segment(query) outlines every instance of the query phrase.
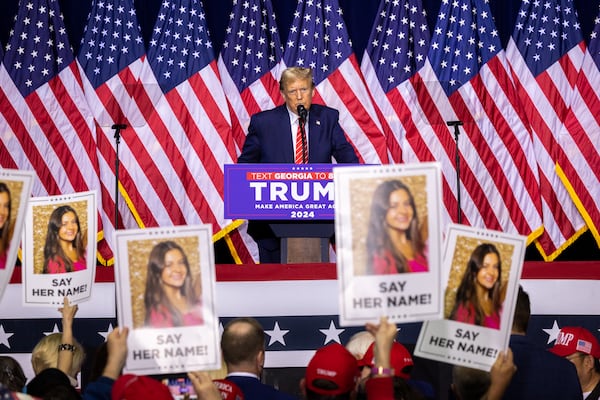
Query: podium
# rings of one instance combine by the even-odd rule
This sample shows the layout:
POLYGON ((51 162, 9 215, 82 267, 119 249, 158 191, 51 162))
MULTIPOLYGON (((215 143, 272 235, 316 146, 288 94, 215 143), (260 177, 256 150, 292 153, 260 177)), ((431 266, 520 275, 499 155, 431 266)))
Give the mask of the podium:
POLYGON ((224 216, 231 219, 240 218, 250 221, 256 236, 251 232, 250 225, 248 231, 254 239, 280 240, 280 260, 281 264, 292 263, 302 263, 329 262, 329 251, 330 241, 334 234, 333 164, 226 164, 224 170, 225 195, 224 200, 224 216))
POLYGON ((329 262, 329 249, 330 241, 334 234, 334 221, 316 220, 303 222, 295 221, 294 222, 282 221, 268 223, 275 236, 281 240, 281 263, 304 263, 329 262))

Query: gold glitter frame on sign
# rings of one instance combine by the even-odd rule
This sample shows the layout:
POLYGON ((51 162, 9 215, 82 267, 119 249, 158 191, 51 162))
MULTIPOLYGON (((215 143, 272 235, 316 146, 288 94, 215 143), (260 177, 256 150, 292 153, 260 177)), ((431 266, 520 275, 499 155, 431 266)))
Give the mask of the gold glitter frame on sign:
POLYGON ((457 291, 467 267, 468 262, 472 252, 479 245, 485 243, 489 243, 494 245, 500 254, 501 268, 502 269, 500 278, 501 282, 501 287, 504 295, 510 275, 515 247, 514 245, 481 237, 458 236, 456 240, 456 246, 454 249, 449 277, 444 299, 444 318, 448 319, 455 303, 457 291))
POLYGON ((145 292, 148 261, 150 253, 156 244, 166 241, 172 241, 181 246, 188 260, 190 268, 192 283, 198 297, 202 299, 202 287, 200 266, 201 256, 199 250, 199 236, 183 236, 179 237, 154 237, 151 239, 131 240, 127 242, 127 248, 131 297, 131 305, 133 324, 133 329, 145 327, 145 313, 144 296, 145 292))
POLYGON ((24 181, 0 180, 0 183, 5 183, 10 191, 11 214, 10 217, 10 226, 11 228, 9 232, 9 249, 12 248, 12 240, 14 232, 16 225, 17 215, 20 208, 21 197, 21 193, 23 189, 24 181))
POLYGON ((46 240, 50 216, 55 209, 64 205, 69 205, 75 210, 78 218, 82 235, 83 245, 86 250, 85 259, 86 257, 86 264, 90 256, 87 252, 88 226, 88 200, 80 200, 82 201, 63 202, 46 204, 32 207, 33 219, 33 244, 34 274, 43 274, 44 256, 44 248, 46 240))
MULTIPOLYGON (((415 175, 389 176, 374 177, 349 180, 349 184, 351 211, 352 241, 352 248, 354 272, 355 275, 367 275, 366 269, 367 259, 366 241, 370 216, 371 205, 374 192, 379 185, 386 181, 396 180, 400 181, 408 187, 415 201, 417 215, 421 225, 420 229, 428 229, 428 215, 427 192, 425 188, 427 183, 427 175, 415 175)), ((428 243, 428 237, 424 242, 428 243)))

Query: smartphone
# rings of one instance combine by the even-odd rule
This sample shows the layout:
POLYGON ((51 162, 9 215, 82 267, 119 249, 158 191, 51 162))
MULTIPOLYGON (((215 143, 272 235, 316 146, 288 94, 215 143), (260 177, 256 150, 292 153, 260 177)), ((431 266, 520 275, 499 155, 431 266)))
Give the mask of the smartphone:
POLYGON ((170 392, 175 400, 197 399, 197 396, 195 392, 192 384, 188 377, 181 377, 179 378, 171 378, 163 379, 163 383, 168 387, 170 392))

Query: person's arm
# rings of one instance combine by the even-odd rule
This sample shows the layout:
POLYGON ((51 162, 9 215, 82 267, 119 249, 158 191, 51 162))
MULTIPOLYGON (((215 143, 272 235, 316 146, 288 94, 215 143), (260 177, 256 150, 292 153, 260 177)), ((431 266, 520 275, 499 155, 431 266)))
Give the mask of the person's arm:
POLYGON ((127 345, 127 339, 129 331, 128 327, 119 328, 118 327, 112 330, 107 337, 107 351, 108 355, 106 364, 103 370, 102 376, 116 380, 121 374, 121 372, 125 364, 128 350, 127 345))
POLYGON ((118 379, 125 364, 128 349, 127 346, 127 339, 129 331, 128 327, 122 328, 117 327, 108 334, 107 341, 107 360, 102 375, 96 380, 88 384, 82 397, 85 400, 111 400, 111 391, 115 381, 118 379))
POLYGON ((74 345, 73 332, 73 320, 78 309, 78 305, 71 305, 67 297, 65 297, 63 301, 63 307, 57 310, 62 313, 62 332, 61 343, 59 346, 57 367, 68 376, 70 376, 73 360, 73 354, 76 349, 74 345))
POLYGON ((366 323, 366 330, 375 336, 374 355, 375 363, 371 377, 367 381, 365 385, 367 397, 380 400, 394 400, 393 380, 394 372, 391 366, 391 349, 397 333, 397 329, 396 324, 388 322, 387 317, 381 317, 379 324, 366 323))
POLYGON ((500 353, 492 367, 490 373, 490 377, 491 383, 486 394, 483 398, 483 400, 498 400, 502 398, 506 389, 508 386, 517 368, 514 363, 512 350, 509 347, 506 352, 500 353))
POLYGON ((397 333, 397 328, 396 324, 388 322, 387 317, 380 317, 380 324, 367 323, 365 327, 367 331, 374 335, 375 339, 374 352, 375 364, 375 368, 381 368, 390 369, 391 363, 390 359, 392 346, 397 333))
POLYGON ((192 383, 199 400, 222 400, 221 394, 207 373, 202 371, 192 371, 187 374, 190 379, 192 383))

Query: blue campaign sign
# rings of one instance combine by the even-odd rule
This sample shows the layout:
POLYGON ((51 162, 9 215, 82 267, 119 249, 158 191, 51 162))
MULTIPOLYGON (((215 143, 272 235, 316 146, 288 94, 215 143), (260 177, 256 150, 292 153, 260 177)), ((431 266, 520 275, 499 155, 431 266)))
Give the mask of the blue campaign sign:
POLYGON ((334 213, 333 164, 230 164, 224 166, 224 218, 234 219, 303 220, 334 220, 334 213))

